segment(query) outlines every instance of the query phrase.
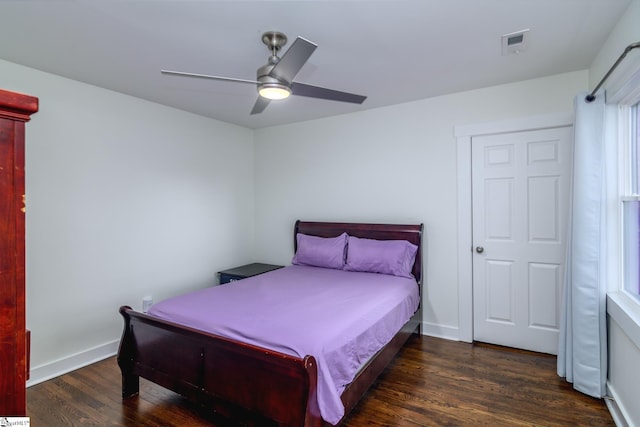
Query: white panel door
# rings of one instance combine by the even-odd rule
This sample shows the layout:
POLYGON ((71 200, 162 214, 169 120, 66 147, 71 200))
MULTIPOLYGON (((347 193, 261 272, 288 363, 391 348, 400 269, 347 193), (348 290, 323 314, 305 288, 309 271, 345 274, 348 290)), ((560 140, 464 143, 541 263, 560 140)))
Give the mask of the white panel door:
POLYGON ((569 189, 571 166, 572 127, 559 128, 472 137, 473 269, 474 340, 541 352, 557 354, 557 347, 564 266, 566 232, 569 204, 569 189))

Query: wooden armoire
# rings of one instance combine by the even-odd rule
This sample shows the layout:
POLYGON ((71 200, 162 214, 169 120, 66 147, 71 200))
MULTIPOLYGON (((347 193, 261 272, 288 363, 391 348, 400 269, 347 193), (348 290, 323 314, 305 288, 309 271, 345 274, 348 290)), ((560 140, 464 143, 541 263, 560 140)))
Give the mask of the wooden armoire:
POLYGON ((0 416, 26 416, 26 383, 28 372, 28 352, 29 338, 26 330, 25 309, 25 144, 25 124, 38 109, 38 98, 0 89, 0 416))

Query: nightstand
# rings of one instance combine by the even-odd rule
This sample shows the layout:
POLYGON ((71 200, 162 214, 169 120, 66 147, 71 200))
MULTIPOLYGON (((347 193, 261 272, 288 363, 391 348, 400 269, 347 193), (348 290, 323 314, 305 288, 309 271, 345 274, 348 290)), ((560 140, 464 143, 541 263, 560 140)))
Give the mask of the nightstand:
POLYGON ((261 274, 281 268, 285 266, 259 263, 253 263, 218 272, 220 279, 220 284, 223 284, 243 279, 249 277, 261 274))

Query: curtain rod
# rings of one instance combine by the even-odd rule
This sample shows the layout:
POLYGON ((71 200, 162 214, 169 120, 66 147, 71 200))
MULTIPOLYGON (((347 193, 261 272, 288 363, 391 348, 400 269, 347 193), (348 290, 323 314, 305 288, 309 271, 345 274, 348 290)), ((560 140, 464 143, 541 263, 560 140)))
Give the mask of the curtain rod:
POLYGON ((611 74, 617 67, 627 54, 632 50, 636 48, 640 47, 640 42, 635 42, 626 47, 622 54, 620 56, 591 93, 585 97, 585 101, 590 103, 597 99, 595 95, 599 89, 605 82, 611 74))

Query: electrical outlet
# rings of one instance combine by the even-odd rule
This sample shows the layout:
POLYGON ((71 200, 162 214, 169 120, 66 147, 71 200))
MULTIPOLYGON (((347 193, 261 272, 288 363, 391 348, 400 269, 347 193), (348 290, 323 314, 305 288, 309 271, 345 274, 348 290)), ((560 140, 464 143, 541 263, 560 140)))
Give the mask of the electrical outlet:
POLYGON ((153 298, 150 296, 146 296, 148 297, 144 297, 142 301, 142 309, 143 313, 147 313, 149 309, 153 304, 153 298))

